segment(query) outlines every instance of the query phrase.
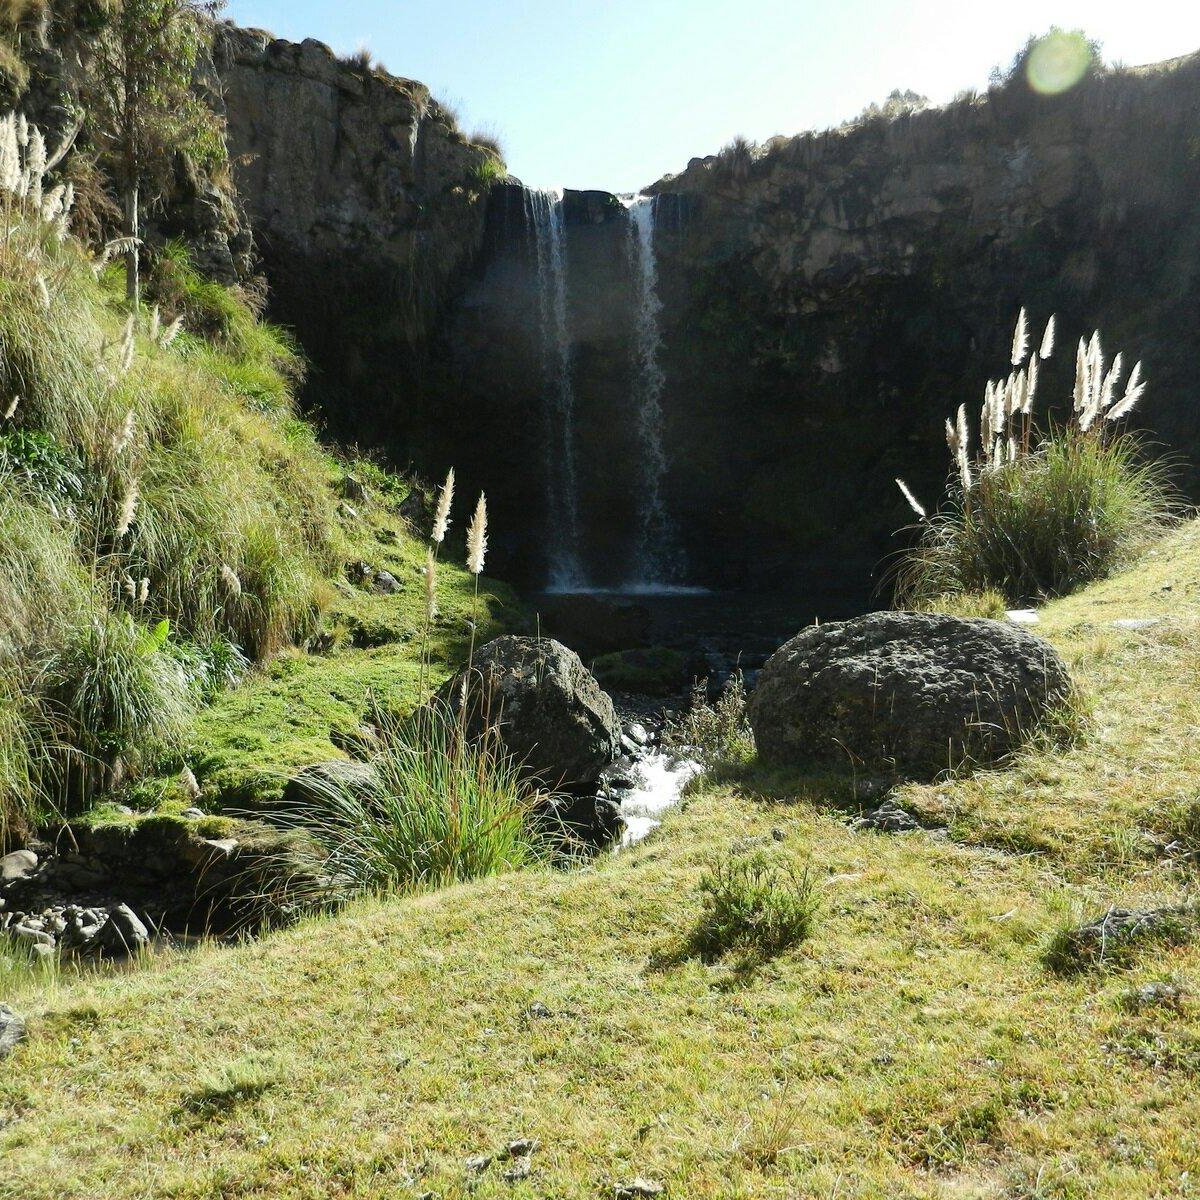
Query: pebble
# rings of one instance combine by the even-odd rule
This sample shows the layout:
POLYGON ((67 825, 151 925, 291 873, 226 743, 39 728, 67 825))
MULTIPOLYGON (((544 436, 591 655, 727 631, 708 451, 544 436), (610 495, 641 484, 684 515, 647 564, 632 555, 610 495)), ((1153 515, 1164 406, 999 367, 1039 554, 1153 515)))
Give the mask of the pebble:
POLYGON ((1160 618, 1119 618, 1112 622, 1113 627, 1124 630, 1135 631, 1153 627, 1161 623, 1160 618))

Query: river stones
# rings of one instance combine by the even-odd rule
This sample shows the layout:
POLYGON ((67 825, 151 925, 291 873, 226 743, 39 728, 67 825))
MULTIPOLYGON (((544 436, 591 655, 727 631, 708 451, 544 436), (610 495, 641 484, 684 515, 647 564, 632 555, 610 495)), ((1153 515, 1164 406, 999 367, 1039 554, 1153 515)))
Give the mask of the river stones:
POLYGON ((439 700, 457 714, 465 702, 468 729, 473 737, 489 728, 495 730, 507 751, 521 764, 526 774, 549 787, 573 790, 595 783, 604 767, 616 758, 620 736, 619 723, 611 701, 574 651, 553 639, 510 636, 495 639, 477 651, 470 669, 461 671, 439 691, 439 700))
POLYGON ((749 711, 760 757, 769 764, 838 766, 927 781, 965 761, 992 763, 1016 747, 1069 695, 1071 684, 1065 665, 1051 645, 1011 623, 906 612, 885 612, 806 629, 778 650, 764 666, 749 711))

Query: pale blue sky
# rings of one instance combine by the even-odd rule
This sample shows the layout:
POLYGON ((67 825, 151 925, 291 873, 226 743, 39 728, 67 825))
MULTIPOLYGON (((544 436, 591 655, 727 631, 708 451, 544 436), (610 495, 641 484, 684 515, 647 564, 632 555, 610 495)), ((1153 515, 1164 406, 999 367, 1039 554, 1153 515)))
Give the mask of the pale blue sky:
POLYGON ((1189 0, 917 0, 594 0, 413 0, 231 0, 227 14, 242 24, 264 27, 294 40, 312 35, 344 53, 365 44, 393 73, 421 80, 459 109, 465 129, 484 129, 501 137, 511 172, 531 185, 633 191, 685 166, 690 157, 714 153, 738 133, 755 140, 838 124, 899 86, 945 101, 965 87, 984 88, 991 67, 1010 61, 1027 37, 1055 25, 1083 29, 1103 44, 1105 59, 1140 64, 1200 50, 1200 5, 1189 0))

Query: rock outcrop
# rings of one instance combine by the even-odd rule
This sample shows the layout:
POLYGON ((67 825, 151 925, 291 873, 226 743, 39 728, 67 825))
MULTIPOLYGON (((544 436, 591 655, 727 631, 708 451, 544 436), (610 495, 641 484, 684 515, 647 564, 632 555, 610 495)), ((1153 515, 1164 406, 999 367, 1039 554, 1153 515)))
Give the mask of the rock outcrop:
POLYGON ((431 325, 474 261, 483 233, 487 189, 500 164, 490 149, 470 143, 424 85, 359 63, 338 59, 328 47, 311 39, 298 44, 228 24, 220 27, 213 49, 238 193, 250 214, 271 290, 273 316, 295 328, 314 367, 313 392, 333 430, 358 439, 409 441, 418 431, 395 422, 407 412, 431 325))
POLYGON ((530 777, 551 788, 578 790, 595 783, 603 769, 616 758, 620 743, 619 723, 611 701, 574 652, 552 639, 508 635, 494 640, 477 651, 472 666, 449 680, 439 692, 439 700, 456 712, 466 694, 468 727, 476 737, 487 729, 496 729, 505 749, 530 777))
POLYGON ((1048 643, 1012 625, 992 620, 884 611, 849 621, 809 627, 777 651, 763 669, 748 709, 760 757, 768 763, 788 765, 818 764, 927 780, 966 761, 992 764, 1027 739, 1070 693, 1070 677, 1059 655, 1048 643))

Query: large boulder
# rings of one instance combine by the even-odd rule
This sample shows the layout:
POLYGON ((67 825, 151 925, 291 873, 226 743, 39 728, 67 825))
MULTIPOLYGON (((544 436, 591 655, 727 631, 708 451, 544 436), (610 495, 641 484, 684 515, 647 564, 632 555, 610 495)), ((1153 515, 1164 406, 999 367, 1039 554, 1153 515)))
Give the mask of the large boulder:
POLYGON ((574 651, 552 639, 511 636, 500 637, 476 651, 472 665, 444 684, 438 698, 457 712, 465 699, 469 732, 476 737, 486 728, 496 728, 507 751, 522 765, 525 772, 546 786, 574 790, 593 783, 618 752, 620 734, 618 720, 611 701, 574 651))
POLYGON ((885 612, 806 629, 778 650, 766 663, 749 707, 760 758, 771 764, 839 764, 914 779, 930 779, 961 762, 992 763, 1019 744, 1053 708, 1067 699, 1071 685, 1067 669, 1053 647, 1017 626, 992 620, 905 612, 885 612))

